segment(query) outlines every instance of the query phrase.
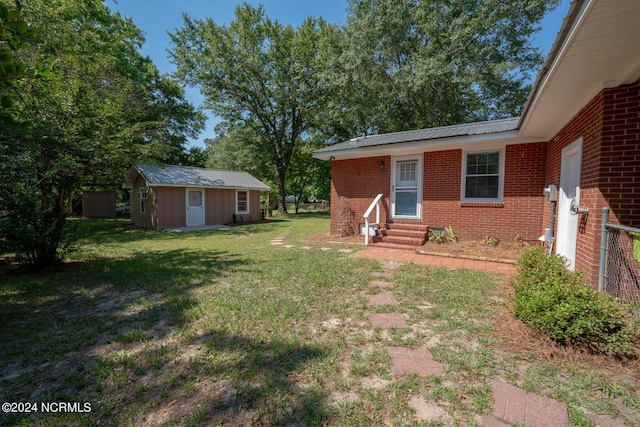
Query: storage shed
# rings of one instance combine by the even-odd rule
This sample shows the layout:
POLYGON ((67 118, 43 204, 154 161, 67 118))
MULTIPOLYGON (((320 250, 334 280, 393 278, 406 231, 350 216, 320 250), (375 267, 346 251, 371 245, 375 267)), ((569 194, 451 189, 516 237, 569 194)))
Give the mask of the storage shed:
POLYGON ((116 218, 116 193, 112 191, 83 191, 83 201, 82 205, 83 209, 83 217, 88 218, 116 218))
POLYGON ((127 187, 130 191, 131 209, 131 222, 137 225, 158 230, 170 228, 189 227, 224 224, 234 221, 249 222, 261 219, 260 193, 271 188, 247 172, 238 171, 218 170, 170 165, 164 166, 136 164, 130 169, 127 179, 127 187))

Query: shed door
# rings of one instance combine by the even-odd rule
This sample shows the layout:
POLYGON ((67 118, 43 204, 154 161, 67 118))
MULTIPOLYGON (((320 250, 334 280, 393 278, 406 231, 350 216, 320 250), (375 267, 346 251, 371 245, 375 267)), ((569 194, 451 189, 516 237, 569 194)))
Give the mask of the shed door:
POLYGON ((186 189, 186 227, 197 226, 205 226, 205 214, 204 193, 204 189, 186 189))

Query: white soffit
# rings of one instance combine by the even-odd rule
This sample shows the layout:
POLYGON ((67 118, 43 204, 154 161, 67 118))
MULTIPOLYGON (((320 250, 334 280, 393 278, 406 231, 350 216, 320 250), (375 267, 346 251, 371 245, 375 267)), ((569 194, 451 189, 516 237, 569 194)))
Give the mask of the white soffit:
POLYGON ((580 4, 577 19, 565 38, 556 58, 550 65, 549 72, 541 80, 521 127, 522 135, 526 137, 538 137, 548 140, 555 136, 588 102, 604 88, 632 83, 640 79, 640 0, 589 0, 580 4))

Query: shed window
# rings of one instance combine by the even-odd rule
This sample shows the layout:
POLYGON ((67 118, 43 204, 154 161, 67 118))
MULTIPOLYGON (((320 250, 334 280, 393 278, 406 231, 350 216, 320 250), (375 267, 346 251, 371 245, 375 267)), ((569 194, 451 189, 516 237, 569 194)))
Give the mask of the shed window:
POLYGON ((249 202, 248 191, 244 190, 238 190, 236 193, 236 213, 248 213, 249 211, 249 202))
POLYGON ((145 200, 148 199, 148 193, 145 187, 140 187, 139 190, 138 194, 138 198, 141 200, 145 200))
POLYGON ((146 212, 146 200, 144 199, 140 199, 140 213, 143 214, 146 212))
POLYGON ((203 191, 199 190, 192 190, 188 191, 188 201, 189 207, 202 207, 203 205, 203 191))
POLYGON ((501 201, 504 177, 503 154, 502 150, 497 151, 481 152, 468 152, 464 154, 462 185, 462 201, 473 202, 501 201))

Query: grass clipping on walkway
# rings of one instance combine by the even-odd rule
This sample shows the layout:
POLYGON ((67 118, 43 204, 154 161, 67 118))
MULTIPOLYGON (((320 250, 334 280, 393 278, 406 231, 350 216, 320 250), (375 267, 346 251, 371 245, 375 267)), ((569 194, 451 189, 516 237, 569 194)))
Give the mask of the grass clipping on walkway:
POLYGON ((526 251, 518 262, 519 272, 513 284, 515 291, 514 314, 530 326, 546 334, 557 343, 582 347, 611 356, 638 358, 634 343, 638 335, 638 325, 631 316, 631 308, 621 304, 609 295, 596 292, 589 286, 581 282, 583 278, 581 274, 567 270, 564 259, 556 255, 547 255, 541 247, 526 251))

